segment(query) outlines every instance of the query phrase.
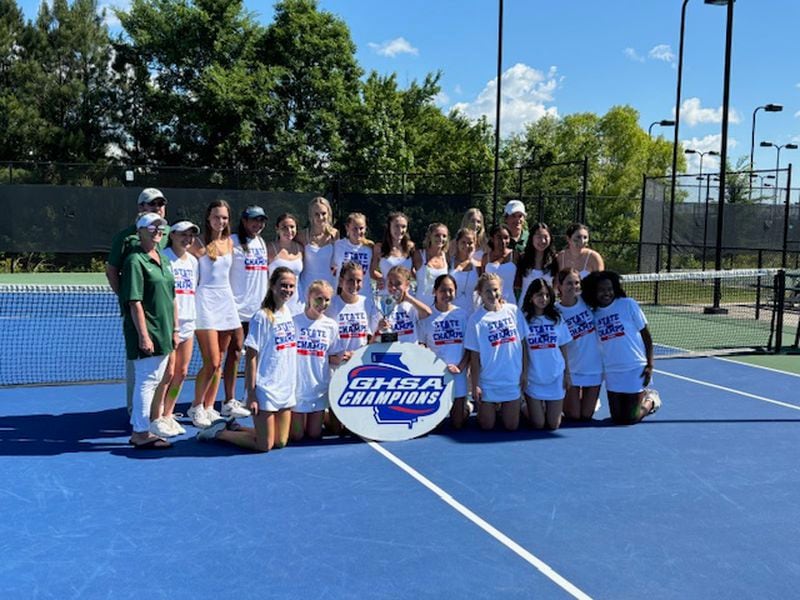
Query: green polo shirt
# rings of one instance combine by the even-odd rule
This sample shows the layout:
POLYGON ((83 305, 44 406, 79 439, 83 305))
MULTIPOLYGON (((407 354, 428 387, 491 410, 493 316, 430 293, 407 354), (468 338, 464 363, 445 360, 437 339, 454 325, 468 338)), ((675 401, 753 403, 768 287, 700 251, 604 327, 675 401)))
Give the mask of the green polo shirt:
POLYGON ((123 326, 127 358, 133 360, 149 357, 139 349, 139 337, 132 318, 129 302, 140 301, 143 305, 147 330, 154 345, 154 355, 168 355, 173 349, 174 309, 174 279, 170 266, 170 260, 159 250, 160 264, 139 247, 134 248, 125 260, 122 272, 120 292, 120 299, 125 307, 123 326))
MULTIPOLYGON (((126 258, 134 249, 140 246, 137 229, 134 224, 120 231, 112 238, 111 247, 107 260, 107 263, 121 271, 126 258)), ((168 233, 164 233, 158 247, 162 250, 167 246, 169 239, 168 233)))
POLYGON ((516 240, 512 238, 511 240, 510 247, 515 250, 520 256, 524 251, 528 240, 529 232, 527 228, 522 230, 520 238, 516 240))

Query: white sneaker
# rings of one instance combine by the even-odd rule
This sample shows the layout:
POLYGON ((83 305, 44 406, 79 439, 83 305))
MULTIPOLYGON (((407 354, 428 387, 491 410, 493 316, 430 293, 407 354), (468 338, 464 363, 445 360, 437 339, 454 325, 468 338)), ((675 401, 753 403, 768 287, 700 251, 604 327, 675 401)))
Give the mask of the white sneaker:
POLYGON ((177 435, 176 431, 171 427, 171 423, 168 418, 162 417, 151 422, 149 430, 153 434, 159 437, 164 438, 173 437, 177 435))
POLYGON ((186 431, 184 427, 180 425, 180 423, 176 419, 174 414, 168 417, 164 417, 170 421, 170 425, 172 429, 175 433, 175 435, 182 435, 186 433, 186 431))
POLYGON ((652 414, 656 413, 661 406, 662 402, 661 401, 659 392, 657 390, 650 388, 646 389, 643 401, 647 401, 648 400, 652 401, 652 407, 648 414, 652 415, 652 414))
POLYGON ((192 406, 187 412, 187 416, 192 420, 192 424, 196 427, 202 429, 209 427, 212 422, 203 406, 199 405, 200 406, 192 406))
POLYGON ((216 411, 213 406, 205 409, 206 414, 210 422, 212 423, 220 419, 222 419, 222 415, 217 411, 216 411))
POLYGON ((235 399, 230 399, 222 404, 221 414, 223 417, 244 418, 248 417, 252 414, 247 410, 241 402, 235 399))
POLYGON ((213 422, 210 426, 199 431, 196 438, 201 441, 210 441, 216 438, 217 435, 222 431, 226 429, 227 423, 224 419, 220 419, 213 422))

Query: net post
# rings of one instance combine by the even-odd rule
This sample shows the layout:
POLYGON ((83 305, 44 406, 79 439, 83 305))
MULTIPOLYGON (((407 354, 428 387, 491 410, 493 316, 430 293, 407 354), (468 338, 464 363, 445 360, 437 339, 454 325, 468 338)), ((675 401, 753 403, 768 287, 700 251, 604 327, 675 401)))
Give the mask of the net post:
POLYGON ((784 269, 780 269, 775 277, 774 311, 776 316, 775 321, 775 337, 774 352, 778 354, 782 351, 783 332, 784 310, 786 282, 785 279, 786 274, 784 269))
POLYGON ((783 269, 787 269, 788 251, 788 238, 789 230, 790 208, 791 179, 792 171, 792 165, 790 162, 787 169, 786 195, 784 211, 783 233, 781 266, 783 269))

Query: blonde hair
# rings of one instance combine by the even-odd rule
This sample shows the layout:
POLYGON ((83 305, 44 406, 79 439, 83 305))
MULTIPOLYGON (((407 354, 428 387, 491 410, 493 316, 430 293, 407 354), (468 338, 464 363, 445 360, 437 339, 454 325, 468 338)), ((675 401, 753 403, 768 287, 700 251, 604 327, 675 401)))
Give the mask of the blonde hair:
POLYGON ((475 287, 475 291, 480 295, 483 291, 483 287, 490 281, 496 281, 502 287, 503 282, 501 277, 497 273, 489 272, 484 272, 479 278, 477 282, 475 287))
POLYGON ((444 224, 440 222, 436 222, 429 224, 423 242, 423 249, 427 250, 429 248, 433 238, 433 235, 436 229, 442 228, 446 231, 447 239, 443 251, 446 254, 448 250, 450 242, 450 235, 448 227, 444 224))
POLYGON ((332 208, 330 202, 325 198, 321 196, 317 196, 311 200, 308 206, 308 213, 309 221, 312 221, 312 210, 315 205, 322 205, 328 210, 328 216, 324 226, 324 232, 331 237, 335 237, 336 231, 332 223, 332 208))
POLYGON ((476 207, 472 207, 466 211, 460 225, 460 229, 470 229, 476 232, 476 248, 484 250, 488 249, 486 236, 485 221, 482 211, 476 207), (481 224, 480 228, 474 227, 471 221, 472 215, 480 215, 481 219, 481 224))
POLYGON ((317 291, 326 290, 333 294, 334 292, 333 288, 329 282, 321 279, 313 280, 309 287, 306 296, 307 301, 310 305, 311 294, 317 291))
POLYGON ((411 281, 411 271, 407 268, 401 265, 397 265, 392 267, 387 274, 387 278, 393 274, 397 275, 403 278, 407 283, 411 281))

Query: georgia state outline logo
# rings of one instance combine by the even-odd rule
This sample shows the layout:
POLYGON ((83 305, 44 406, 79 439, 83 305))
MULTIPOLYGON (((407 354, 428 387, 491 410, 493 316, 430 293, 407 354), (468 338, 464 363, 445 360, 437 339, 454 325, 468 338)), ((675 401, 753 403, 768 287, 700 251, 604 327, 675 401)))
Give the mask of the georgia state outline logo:
POLYGON ((330 398, 333 411, 347 428, 370 439, 389 441, 412 438, 432 430, 449 412, 452 402, 452 376, 446 372, 446 366, 428 350, 415 344, 398 342, 368 346, 350 360, 356 363, 344 372, 334 372, 330 398))

